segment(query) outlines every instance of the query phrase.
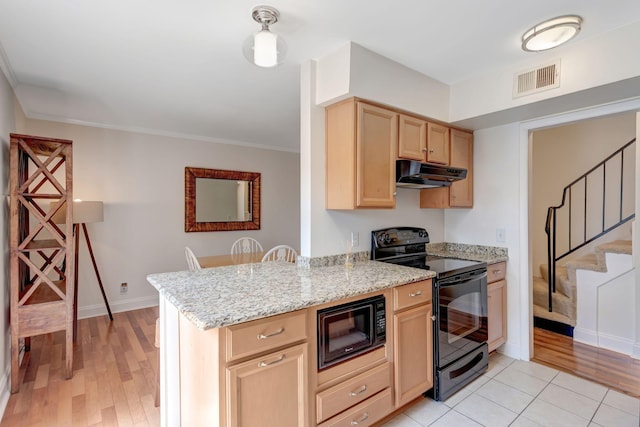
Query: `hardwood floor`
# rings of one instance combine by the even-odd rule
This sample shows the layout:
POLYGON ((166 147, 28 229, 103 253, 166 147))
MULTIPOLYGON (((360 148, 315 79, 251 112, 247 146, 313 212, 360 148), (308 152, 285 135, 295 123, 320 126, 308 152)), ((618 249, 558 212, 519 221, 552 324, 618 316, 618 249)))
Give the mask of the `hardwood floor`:
POLYGON ((534 328, 534 356, 532 360, 563 371, 597 382, 635 397, 640 397, 640 361, 622 354, 576 342, 572 338, 539 328, 534 328))
POLYGON ((20 372, 21 384, 20 391, 10 396, 0 427, 99 426, 160 426, 160 409, 154 406, 155 382, 157 368, 157 350, 154 345, 155 333, 155 322, 158 315, 158 308, 154 307, 122 313, 114 313, 114 321, 110 322, 108 316, 79 320, 78 325, 78 339, 74 346, 74 377, 70 380, 64 380, 64 331, 32 337, 28 363, 24 361, 20 372))

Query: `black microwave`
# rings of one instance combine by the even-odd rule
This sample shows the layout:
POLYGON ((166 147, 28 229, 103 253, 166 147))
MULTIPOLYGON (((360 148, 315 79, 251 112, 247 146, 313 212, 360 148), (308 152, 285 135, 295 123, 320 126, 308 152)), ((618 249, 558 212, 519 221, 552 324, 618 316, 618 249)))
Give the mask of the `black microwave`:
POLYGON ((369 351, 385 344, 386 338, 385 295, 379 295, 373 297, 323 309, 317 311, 318 343, 318 369, 322 369, 333 365, 369 351))

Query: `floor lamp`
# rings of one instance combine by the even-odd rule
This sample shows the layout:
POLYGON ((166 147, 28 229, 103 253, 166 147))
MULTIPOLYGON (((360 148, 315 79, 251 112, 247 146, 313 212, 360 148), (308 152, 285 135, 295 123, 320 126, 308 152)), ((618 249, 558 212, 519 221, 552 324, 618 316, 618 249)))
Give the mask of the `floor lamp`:
MULTIPOLYGON (((75 292, 74 303, 74 324, 73 339, 76 340, 77 336, 77 323, 78 279, 78 269, 79 247, 80 231, 83 231, 88 249, 103 299, 111 321, 113 321, 113 317, 104 289, 97 265, 92 248, 86 224, 89 223, 103 222, 103 202, 99 201, 73 201, 73 230, 75 241, 75 269, 74 288, 75 292)), ((54 222, 59 223, 63 223, 66 214, 65 209, 59 209, 54 216, 54 222), (58 222, 58 217, 62 220, 58 222)))

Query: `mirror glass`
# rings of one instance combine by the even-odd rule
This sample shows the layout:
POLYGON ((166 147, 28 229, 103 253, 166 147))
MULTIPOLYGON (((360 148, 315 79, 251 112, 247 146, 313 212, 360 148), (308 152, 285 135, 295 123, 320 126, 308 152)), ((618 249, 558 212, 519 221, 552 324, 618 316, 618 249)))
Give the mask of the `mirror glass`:
POLYGON ((260 229, 260 173, 186 167, 185 172, 185 231, 219 231, 260 229))

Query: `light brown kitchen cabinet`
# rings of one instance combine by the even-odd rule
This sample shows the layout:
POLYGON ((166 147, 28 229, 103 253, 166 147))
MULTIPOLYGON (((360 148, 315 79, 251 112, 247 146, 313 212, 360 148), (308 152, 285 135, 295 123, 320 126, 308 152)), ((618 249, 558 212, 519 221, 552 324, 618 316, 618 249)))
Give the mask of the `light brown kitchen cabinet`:
POLYGON ((390 110, 352 99, 326 107, 326 209, 395 208, 395 165, 398 136, 398 113, 390 110))
POLYGON ((306 309, 225 327, 201 330, 181 314, 179 319, 180 426, 264 426, 267 419, 268 425, 309 426, 308 371, 309 358, 307 338, 306 309))
POLYGON ((270 426, 306 426, 306 376, 307 348, 306 344, 302 344, 253 359, 227 368, 228 389, 227 394, 228 410, 227 425, 234 427, 263 427, 267 419, 270 426))
POLYGON ((400 113, 398 129, 399 133, 398 140, 398 158, 414 160, 425 162, 427 151, 427 138, 426 134, 427 130, 427 121, 400 113))
POLYGON ((433 387, 433 331, 432 308, 432 280, 426 280, 405 285, 394 288, 394 307, 396 311, 394 315, 394 370, 395 404, 397 408, 411 401, 433 387))
POLYGON ((501 345, 505 343, 507 335, 506 308, 506 287, 507 283, 505 279, 506 275, 506 262, 502 262, 489 265, 487 270, 488 276, 488 348, 490 352, 493 351, 501 345))
POLYGON ((450 187, 444 187, 420 190, 420 208, 429 208, 473 207, 473 133, 455 129, 451 129, 450 142, 450 166, 467 169, 467 174, 466 178, 452 183, 450 187))
POLYGON ((449 165, 450 161, 450 146, 449 142, 450 136, 450 128, 439 124, 429 122, 427 125, 427 137, 426 146, 427 150, 426 155, 426 162, 431 163, 435 163, 449 165))

